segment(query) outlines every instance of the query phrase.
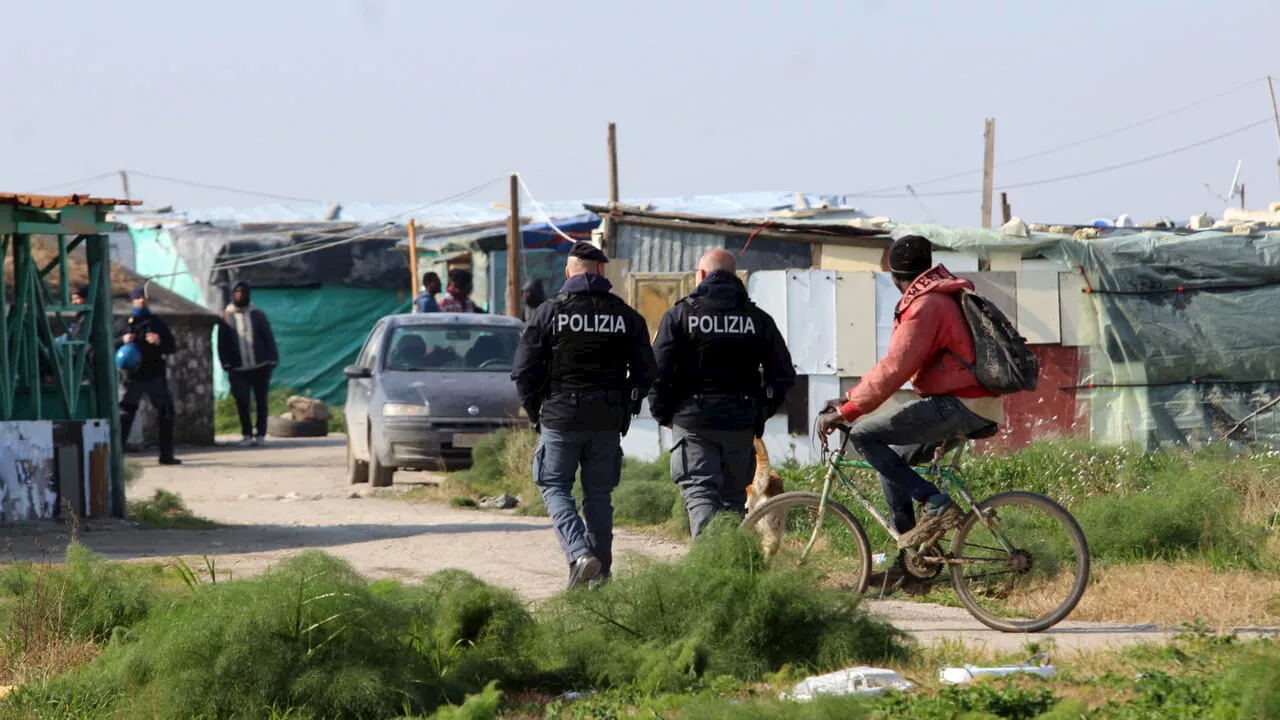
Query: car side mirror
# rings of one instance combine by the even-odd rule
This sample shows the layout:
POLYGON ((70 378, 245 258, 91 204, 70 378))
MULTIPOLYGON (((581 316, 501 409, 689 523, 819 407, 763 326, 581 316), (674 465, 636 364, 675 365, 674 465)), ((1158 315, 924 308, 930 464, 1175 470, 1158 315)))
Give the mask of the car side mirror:
POLYGON ((371 369, 355 365, 345 367, 344 374, 348 379, 366 379, 371 377, 372 375, 371 369))

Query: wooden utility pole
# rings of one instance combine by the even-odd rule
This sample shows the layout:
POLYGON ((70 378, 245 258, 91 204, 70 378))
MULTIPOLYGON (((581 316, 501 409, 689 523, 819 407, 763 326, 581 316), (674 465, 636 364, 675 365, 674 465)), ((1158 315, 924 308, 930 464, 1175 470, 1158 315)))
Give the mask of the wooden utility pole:
POLYGON ((1242 183, 1239 190, 1240 194, 1240 207, 1242 210, 1246 208, 1245 197, 1245 185, 1242 183))
POLYGON ((418 250, 416 244, 416 231, 415 222, 411 217, 407 224, 409 252, 409 264, 411 276, 410 281, 410 289, 411 313, 417 313, 417 308, 416 299, 418 295, 418 285, 419 281, 418 268, 418 250))
POLYGON ((609 177, 609 193, 610 203, 618 203, 619 197, 617 155, 616 130, 616 123, 609 123, 608 128, 609 177))
POLYGON ((1002 224, 1010 222, 1012 218, 1011 206, 1008 201, 1008 197, 1006 192, 1001 192, 1000 197, 1002 212, 1002 224))
POLYGON ((995 119, 986 119, 984 137, 985 141, 983 183, 982 222, 983 228, 990 228, 992 219, 993 183, 995 119))
MULTIPOLYGON (((1271 76, 1267 75, 1267 80, 1271 102, 1273 110, 1273 116, 1275 123, 1278 144, 1280 144, 1280 111, 1277 110, 1276 98, 1271 76)), ((1280 156, 1277 157, 1277 165, 1280 166, 1280 156)))
POLYGON ((122 185, 122 189, 125 200, 131 200, 131 199, 128 181, 127 171, 120 169, 119 174, 122 185))
POLYGON ((522 246, 519 207, 519 181, 518 174, 513 173, 510 177, 510 209, 511 213, 508 227, 507 242, 507 273, 506 296, 506 315, 513 317, 521 317, 520 298, 520 263, 522 246))

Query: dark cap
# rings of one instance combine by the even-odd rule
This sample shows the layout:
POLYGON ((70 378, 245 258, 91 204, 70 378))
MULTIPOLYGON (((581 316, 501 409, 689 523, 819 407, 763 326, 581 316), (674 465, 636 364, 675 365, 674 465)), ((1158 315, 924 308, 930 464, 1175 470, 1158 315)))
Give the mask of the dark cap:
POLYGON ((144 285, 138 285, 131 291, 129 296, 131 301, 141 298, 146 298, 146 290, 144 285))
POLYGON ((590 243, 582 241, 579 241, 574 243, 569 252, 569 257, 574 257, 593 262, 602 263, 608 263, 609 259, 601 249, 590 243))
POLYGON ((91 290, 89 285, 81 285, 74 288, 73 294, 87 300, 89 299, 91 290))
POLYGON ((907 235, 894 240, 889 250, 887 260, 888 270, 897 277, 908 280, 913 279, 928 270, 932 267, 932 252, 931 243, 926 238, 916 235, 907 235))

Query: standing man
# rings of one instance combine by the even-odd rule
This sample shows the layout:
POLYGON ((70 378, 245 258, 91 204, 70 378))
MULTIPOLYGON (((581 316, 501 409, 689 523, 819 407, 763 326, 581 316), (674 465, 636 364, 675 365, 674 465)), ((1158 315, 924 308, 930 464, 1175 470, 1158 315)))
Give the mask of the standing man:
POLYGON ((250 303, 250 287, 245 281, 237 281, 233 287, 231 303, 225 308, 219 332, 218 348, 221 365, 228 373, 231 391, 237 407, 243 436, 241 445, 259 445, 265 443, 268 412, 268 399, 271 375, 279 360, 278 350, 270 324, 265 313, 250 303), (256 406, 257 416, 256 435, 250 422, 250 398, 251 392, 256 406))
POLYGON ((567 279, 558 295, 538 308, 522 335, 512 374, 524 408, 540 434, 533 465, 533 478, 542 495, 570 569, 569 588, 578 587, 611 575, 613 514, 610 495, 619 482, 623 454, 620 443, 652 382, 654 359, 644 318, 610 291, 611 285, 603 274, 606 255, 590 243, 577 242, 570 250, 566 270, 567 279), (583 492, 583 517, 579 516, 571 489, 580 466, 583 492))
POLYGON ((542 280, 538 278, 531 278, 525 284, 522 291, 524 306, 522 313, 522 319, 527 323, 531 320, 537 308, 546 301, 546 294, 543 285, 542 280))
POLYGON ((448 271, 449 283, 446 297, 439 302, 439 308, 440 312, 475 313, 482 312, 469 297, 473 289, 471 271, 459 268, 448 271))
POLYGON ((435 296, 441 292, 441 280, 436 272, 426 272, 422 279, 422 293, 415 299, 416 313, 426 313, 441 312, 435 296))
POLYGON ((176 352, 176 342, 167 324, 149 310, 145 286, 141 285, 130 292, 132 308, 130 317, 116 327, 118 344, 136 344, 142 356, 139 366, 125 375, 123 396, 120 402, 122 438, 129 437, 141 398, 145 394, 158 412, 160 452, 159 463, 163 465, 178 465, 182 463, 174 455, 174 426, 176 414, 173 398, 167 383, 165 357, 176 352))
POLYGON ((670 474, 682 492, 695 540, 721 509, 745 515, 746 493, 756 470, 754 439, 763 435, 765 421, 778 410, 796 379, 791 357, 773 318, 750 301, 745 287, 736 274, 736 261, 732 253, 719 249, 707 252, 698 263, 698 287, 663 316, 654 345, 658 371, 650 397, 650 410, 660 425, 674 427, 670 474))

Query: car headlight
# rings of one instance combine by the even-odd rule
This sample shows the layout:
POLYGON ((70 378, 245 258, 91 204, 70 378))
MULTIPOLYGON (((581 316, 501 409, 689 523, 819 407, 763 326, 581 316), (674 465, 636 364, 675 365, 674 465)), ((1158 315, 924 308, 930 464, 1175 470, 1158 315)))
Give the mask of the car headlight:
POLYGON ((382 415, 385 417, 424 417, 429 415, 429 405, 425 403, 421 404, 395 403, 385 403, 382 408, 382 415))

